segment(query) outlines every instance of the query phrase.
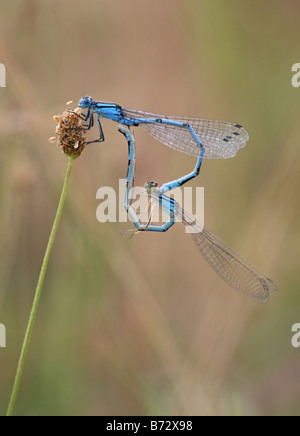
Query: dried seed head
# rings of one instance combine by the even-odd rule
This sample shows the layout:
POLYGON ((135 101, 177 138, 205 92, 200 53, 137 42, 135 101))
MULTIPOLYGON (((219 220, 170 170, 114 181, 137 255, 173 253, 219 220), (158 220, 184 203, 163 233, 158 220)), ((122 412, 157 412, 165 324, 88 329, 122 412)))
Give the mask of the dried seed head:
POLYGON ((56 128, 56 136, 49 139, 51 143, 57 142, 58 146, 62 148, 63 153, 70 157, 79 157, 85 148, 86 142, 86 138, 85 131, 81 130, 82 124, 77 112, 75 113, 68 109, 59 116, 52 117, 54 120, 59 122, 56 128))
POLYGON ((67 106, 71 105, 73 102, 74 101, 70 101, 66 103, 67 106))
POLYGON ((74 110, 75 113, 79 115, 80 114, 81 114, 82 109, 78 107, 74 110))

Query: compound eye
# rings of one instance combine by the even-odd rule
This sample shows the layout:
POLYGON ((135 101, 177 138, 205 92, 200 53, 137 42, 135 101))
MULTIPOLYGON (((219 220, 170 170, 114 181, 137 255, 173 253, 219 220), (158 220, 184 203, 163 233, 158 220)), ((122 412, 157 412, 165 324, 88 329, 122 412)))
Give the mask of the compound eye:
POLYGON ((145 189, 149 192, 151 192, 151 190, 158 187, 158 183, 154 181, 148 181, 145 185, 145 189))
POLYGON ((92 98, 88 96, 84 96, 81 100, 81 104, 86 107, 87 107, 91 106, 92 100, 92 98))

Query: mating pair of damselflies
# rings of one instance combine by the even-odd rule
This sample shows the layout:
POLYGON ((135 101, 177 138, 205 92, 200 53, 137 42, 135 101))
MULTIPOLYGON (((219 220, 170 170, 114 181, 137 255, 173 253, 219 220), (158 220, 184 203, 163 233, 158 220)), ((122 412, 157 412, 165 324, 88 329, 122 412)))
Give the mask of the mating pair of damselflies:
POLYGON ((194 226, 192 235, 197 247, 203 256, 220 277, 235 289, 258 303, 266 303, 269 298, 269 290, 278 290, 272 280, 266 277, 229 247, 206 228, 198 228, 192 216, 182 209, 178 203, 164 194, 174 189, 181 186, 199 174, 203 158, 214 159, 224 159, 234 157, 239 149, 245 147, 249 137, 248 133, 241 125, 228 122, 192 118, 170 117, 142 111, 126 109, 117 104, 94 101, 91 97, 87 96, 80 99, 79 108, 87 110, 86 114, 79 115, 84 122, 82 129, 89 130, 94 126, 94 117, 96 117, 100 134, 99 138, 88 143, 105 141, 100 118, 110 119, 122 125, 119 130, 127 137, 129 154, 125 206, 138 232, 143 231, 165 232, 175 223, 175 218, 180 218, 185 225, 194 226), (163 185, 159 188, 156 182, 148 182, 145 186, 146 192, 152 203, 158 206, 167 213, 169 217, 168 221, 160 226, 156 226, 151 223, 151 214, 147 224, 142 224, 129 199, 129 190, 133 188, 135 177, 135 141, 130 126, 141 126, 146 132, 165 145, 175 150, 197 157, 197 162, 193 171, 185 176, 163 185))

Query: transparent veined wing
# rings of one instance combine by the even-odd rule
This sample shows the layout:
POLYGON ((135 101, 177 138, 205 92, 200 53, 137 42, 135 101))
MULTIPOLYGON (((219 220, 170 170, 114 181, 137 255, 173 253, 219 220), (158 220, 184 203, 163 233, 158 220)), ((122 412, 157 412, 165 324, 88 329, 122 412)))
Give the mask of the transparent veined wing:
MULTIPOLYGON (((263 304, 267 303, 269 299, 269 290, 277 291, 277 287, 272 280, 266 277, 247 261, 235 252, 224 242, 216 236, 209 230, 205 227, 201 231, 196 225, 192 224, 196 233, 191 234, 198 249, 205 259, 214 270, 222 279, 239 292, 258 303, 263 304)), ((179 208, 177 212, 181 217, 185 225, 189 225, 194 222, 194 218, 186 212, 179 208)))
MULTIPOLYGON (((205 119, 177 117, 166 116, 142 111, 123 109, 124 116, 132 118, 146 118, 165 119, 190 124, 201 141, 205 149, 204 158, 217 159, 225 159, 234 157, 239 150, 246 146, 246 142, 250 139, 246 130, 238 124, 228 122, 205 119)), ((199 148, 193 137, 188 129, 181 127, 158 123, 150 123, 140 124, 145 131, 157 140, 167 146, 183 153, 197 157, 199 156, 199 148)))

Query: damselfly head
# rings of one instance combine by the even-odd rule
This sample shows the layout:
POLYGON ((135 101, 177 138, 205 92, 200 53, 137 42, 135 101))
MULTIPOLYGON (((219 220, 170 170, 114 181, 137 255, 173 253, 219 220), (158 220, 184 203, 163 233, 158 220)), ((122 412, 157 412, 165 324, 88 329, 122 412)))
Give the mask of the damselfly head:
POLYGON ((90 96, 84 96, 79 102, 79 107, 82 108, 90 108, 92 105, 93 100, 92 99, 90 96))
POLYGON ((148 181, 145 185, 144 187, 147 193, 150 193, 158 187, 158 183, 154 181, 148 181))

